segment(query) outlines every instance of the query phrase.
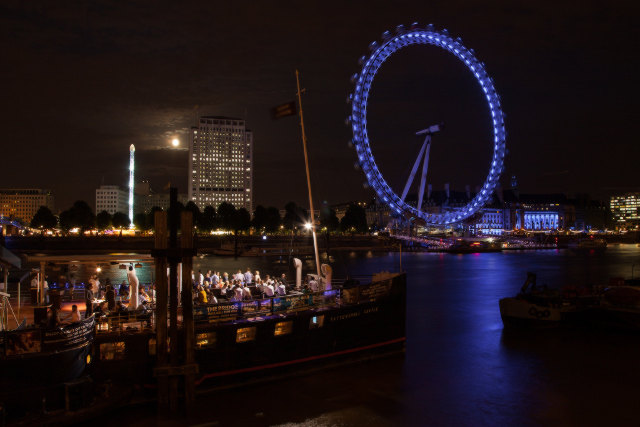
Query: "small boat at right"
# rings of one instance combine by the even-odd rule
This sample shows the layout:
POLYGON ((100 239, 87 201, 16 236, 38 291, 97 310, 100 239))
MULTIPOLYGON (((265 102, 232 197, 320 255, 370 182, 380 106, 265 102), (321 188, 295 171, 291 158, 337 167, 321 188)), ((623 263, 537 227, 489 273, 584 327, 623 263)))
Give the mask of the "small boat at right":
POLYGON ((594 236, 590 236, 590 237, 579 240, 578 241, 569 243, 568 248, 575 251, 604 251, 607 247, 607 243, 605 239, 601 238, 595 238, 594 236))

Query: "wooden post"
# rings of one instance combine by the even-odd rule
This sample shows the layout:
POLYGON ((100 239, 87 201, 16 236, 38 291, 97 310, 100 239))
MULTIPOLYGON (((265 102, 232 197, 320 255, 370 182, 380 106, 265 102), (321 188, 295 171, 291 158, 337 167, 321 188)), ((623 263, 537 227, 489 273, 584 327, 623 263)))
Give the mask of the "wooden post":
POLYGON ((189 211, 183 211, 181 217, 181 238, 182 260, 182 281, 183 285, 182 294, 182 304, 183 324, 185 351, 185 356, 184 397, 186 413, 189 414, 192 412, 195 399, 195 378, 196 370, 191 368, 195 363, 195 342, 193 304, 191 280, 191 272, 193 268, 193 214, 189 211))
MULTIPOLYGON (((169 299, 170 297, 169 314, 170 358, 171 366, 175 367, 179 365, 178 328, 177 320, 178 306, 177 265, 178 261, 177 256, 173 255, 168 257, 169 265, 169 299)), ((173 251, 177 250, 177 228, 179 219, 177 209, 177 188, 171 186, 170 190, 169 227, 169 251, 173 251)), ((177 412, 178 392, 178 386, 179 378, 173 374, 169 379, 169 410, 174 413, 177 412)))
MULTIPOLYGON (((167 364, 167 312, 168 298, 167 275, 167 261, 166 256, 155 256, 155 263, 156 289, 156 344, 157 368, 165 368, 167 364)), ((163 211, 155 211, 155 241, 154 248, 157 250, 167 250, 167 213, 163 211)), ((158 375, 158 406, 161 412, 166 412, 168 405, 168 377, 165 375, 158 375)))

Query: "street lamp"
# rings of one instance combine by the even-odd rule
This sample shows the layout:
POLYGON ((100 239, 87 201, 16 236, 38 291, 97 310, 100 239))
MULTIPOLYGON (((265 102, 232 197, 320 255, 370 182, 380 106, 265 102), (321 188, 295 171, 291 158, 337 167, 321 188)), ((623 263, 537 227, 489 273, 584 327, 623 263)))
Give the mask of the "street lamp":
POLYGON ((171 143, 174 148, 177 148, 180 144, 180 142, 178 138, 174 138, 171 143))

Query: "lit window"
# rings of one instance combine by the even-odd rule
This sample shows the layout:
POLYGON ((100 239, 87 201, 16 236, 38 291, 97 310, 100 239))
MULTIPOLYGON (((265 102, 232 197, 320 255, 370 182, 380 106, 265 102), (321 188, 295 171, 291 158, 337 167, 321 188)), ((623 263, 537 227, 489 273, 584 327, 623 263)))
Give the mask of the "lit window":
POLYGON ((125 341, 118 341, 120 342, 104 343, 100 343, 100 360, 119 360, 124 359, 125 355, 125 341))
POLYGON ((289 321, 285 322, 280 322, 276 323, 274 332, 274 336, 277 336, 289 334, 292 332, 293 323, 292 321, 289 321))
POLYGON ((237 333, 236 342, 238 343, 251 341, 255 340, 256 331, 256 327, 249 327, 247 328, 238 328, 237 333))

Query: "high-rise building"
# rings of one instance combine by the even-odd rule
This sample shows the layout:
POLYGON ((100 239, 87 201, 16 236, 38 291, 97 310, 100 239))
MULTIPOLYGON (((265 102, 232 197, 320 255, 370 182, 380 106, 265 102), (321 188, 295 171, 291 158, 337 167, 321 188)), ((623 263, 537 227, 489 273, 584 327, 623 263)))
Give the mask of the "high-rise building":
POLYGON ((96 189, 96 214, 105 211, 112 215, 117 212, 120 212, 126 215, 128 214, 129 204, 129 195, 128 190, 124 190, 116 185, 102 185, 100 188, 96 189))
POLYGON ((0 189, 0 216, 12 217, 28 224, 41 206, 45 206, 54 211, 54 197, 50 190, 40 189, 0 189))
POLYGON ((611 213, 615 221, 619 223, 637 222, 640 221, 640 193, 626 193, 628 194, 611 196, 610 201, 610 207, 611 213))
POLYGON ((208 205, 216 207, 223 202, 227 202, 238 208, 243 207, 252 213, 253 207, 253 136, 251 131, 247 129, 243 119, 219 116, 204 116, 199 119, 198 127, 192 127, 190 132, 189 155, 189 176, 188 191, 189 199, 194 201, 202 209, 208 205))

